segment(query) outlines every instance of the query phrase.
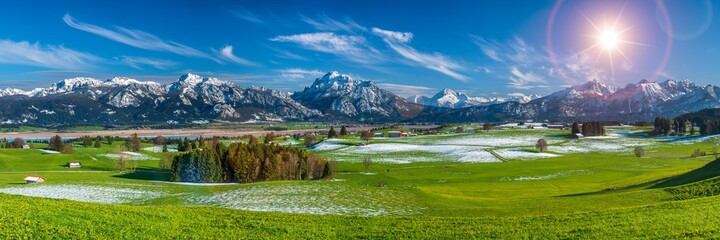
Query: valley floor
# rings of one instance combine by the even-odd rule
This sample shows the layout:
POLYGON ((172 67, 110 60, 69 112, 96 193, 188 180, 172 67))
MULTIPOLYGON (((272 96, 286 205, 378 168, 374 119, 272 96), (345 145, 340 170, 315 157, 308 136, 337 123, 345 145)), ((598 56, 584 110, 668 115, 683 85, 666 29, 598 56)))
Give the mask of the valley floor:
MULTIPOLYGON (((712 156, 690 158, 696 148, 711 154, 719 139, 715 137, 654 137, 647 134, 648 128, 612 127, 604 138, 569 139, 567 131, 540 129, 495 130, 488 132, 438 134, 404 138, 375 138, 367 145, 360 144, 358 136, 345 136, 324 141, 309 148, 312 153, 339 161, 339 173, 333 180, 268 182, 247 184, 180 184, 168 182, 169 173, 158 168, 159 159, 174 154, 151 151, 157 147, 146 143, 146 151, 129 156, 138 167, 135 172, 119 172, 113 169, 113 160, 119 156, 114 147, 103 144, 100 148, 77 147, 72 155, 42 152, 43 144, 35 144, 35 149, 0 149, 0 238, 201 238, 570 238, 626 238, 630 236, 650 238, 711 238, 720 235, 719 173, 720 163, 712 156), (22 178, 29 175, 38 175, 48 179, 44 184, 25 185, 22 178), (533 148, 540 137, 549 141, 548 151, 541 153, 533 148), (83 168, 69 169, 61 166, 70 161, 82 161, 83 168), (642 147, 646 153, 642 158, 633 154, 634 147, 642 147), (373 163, 366 172, 362 163, 367 156, 373 163)), ((295 140, 278 140, 279 144, 301 145, 295 140)))

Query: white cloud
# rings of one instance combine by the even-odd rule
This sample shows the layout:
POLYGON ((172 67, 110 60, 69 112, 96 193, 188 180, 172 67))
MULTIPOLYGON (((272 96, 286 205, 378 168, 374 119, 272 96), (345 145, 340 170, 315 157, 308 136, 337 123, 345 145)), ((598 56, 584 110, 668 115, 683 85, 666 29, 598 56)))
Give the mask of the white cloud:
POLYGON ((338 21, 333 19, 329 17, 326 14, 322 13, 318 15, 318 20, 312 19, 301 15, 301 20, 311 25, 316 29, 322 31, 336 31, 355 32, 356 30, 365 31, 368 29, 363 26, 358 24, 349 18, 345 18, 345 21, 338 21))
POLYGON ((516 92, 515 92, 513 93, 508 93, 507 96, 514 97, 525 97, 528 96, 522 93, 516 92))
POLYGON ((179 43, 163 40, 152 34, 137 30, 132 30, 117 26, 115 31, 104 28, 98 26, 77 21, 71 15, 67 14, 63 18, 64 22, 71 27, 101 36, 111 40, 115 41, 138 48, 148 50, 170 52, 180 55, 213 59, 209 54, 179 43))
POLYGON ((611 81, 606 72, 594 66, 591 59, 585 54, 580 54, 572 53, 564 55, 556 54, 556 60, 554 61, 549 57, 549 53, 545 49, 539 50, 529 44, 519 37, 514 38, 504 45, 495 41, 491 41, 475 35, 471 35, 472 40, 488 58, 501 66, 512 66, 507 68, 507 72, 498 72, 492 73, 499 77, 509 79, 507 87, 517 89, 529 89, 543 87, 548 87, 548 84, 556 86, 560 86, 570 84, 577 84, 594 79, 602 81, 611 81))
POLYGON ((123 56, 117 59, 130 66, 137 69, 142 69, 142 66, 151 66, 155 68, 164 70, 165 69, 170 69, 175 67, 179 64, 171 60, 156 59, 141 57, 123 56))
POLYGON ((421 96, 430 96, 436 93, 435 89, 423 86, 407 85, 388 83, 378 83, 377 85, 382 88, 390 91, 400 96, 406 97, 418 95, 421 96))
POLYGON ((395 32, 372 27, 372 32, 381 37, 389 47, 402 56, 424 67, 441 73, 464 82, 470 81, 468 77, 457 72, 460 70, 465 69, 454 61, 439 53, 424 53, 417 50, 407 44, 412 38, 412 33, 395 32))
POLYGON ((387 39, 391 39, 401 43, 406 43, 410 42, 413 37, 413 34, 409 32, 402 32, 390 31, 377 28, 373 28, 372 31, 383 38, 387 39))
POLYGON ((310 70, 299 68, 289 68, 287 69, 277 70, 280 74, 279 78, 280 77, 284 79, 311 79, 318 78, 324 75, 325 73, 319 70, 310 70))
POLYGON ((336 55, 337 56, 344 57, 353 62, 369 64, 384 60, 379 51, 367 45, 366 39, 362 36, 340 35, 330 32, 319 32, 317 33, 310 33, 290 35, 278 36, 270 39, 271 41, 282 42, 289 42, 298 44, 302 47, 307 49, 336 55))
POLYGON ((86 69, 102 59, 91 54, 69 49, 62 46, 42 46, 37 43, 32 44, 26 41, 17 42, 10 40, 0 40, 0 63, 26 65, 57 69, 86 69))
POLYGON ((227 45, 218 51, 219 50, 213 50, 217 56, 221 59, 234 63, 251 66, 257 65, 257 64, 245 59, 238 57, 233 54, 233 46, 229 45, 227 45))

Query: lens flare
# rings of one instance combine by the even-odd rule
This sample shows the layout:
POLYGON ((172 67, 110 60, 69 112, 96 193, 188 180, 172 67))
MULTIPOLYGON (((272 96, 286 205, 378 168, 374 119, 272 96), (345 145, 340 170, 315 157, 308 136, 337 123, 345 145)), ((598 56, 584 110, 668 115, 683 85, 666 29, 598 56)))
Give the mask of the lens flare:
POLYGON ((632 61, 627 56, 621 48, 625 45, 648 46, 644 44, 630 41, 624 39, 623 34, 632 28, 632 26, 619 30, 618 29, 621 25, 620 21, 626 6, 627 6, 627 2, 622 8, 612 24, 608 24, 605 20, 602 28, 601 28, 583 13, 581 13, 583 16, 594 29, 596 33, 593 35, 584 35, 595 40, 595 44, 580 52, 583 53, 593 50, 598 50, 596 61, 599 60, 600 56, 607 54, 610 67, 613 76, 615 75, 613 59, 613 53, 617 53, 623 57, 628 63, 632 64, 632 61))

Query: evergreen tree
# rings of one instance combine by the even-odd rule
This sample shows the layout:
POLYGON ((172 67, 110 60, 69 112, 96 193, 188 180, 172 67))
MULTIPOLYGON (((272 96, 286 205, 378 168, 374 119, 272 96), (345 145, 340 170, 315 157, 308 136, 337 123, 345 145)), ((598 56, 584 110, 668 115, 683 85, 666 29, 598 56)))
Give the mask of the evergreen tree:
POLYGON ((333 126, 331 126, 329 131, 328 132, 328 138, 336 138, 338 135, 336 131, 334 130, 333 126))
POLYGON ((168 147, 167 143, 164 143, 162 146, 162 152, 168 152, 168 147))
POLYGON ((340 135, 343 136, 348 134, 347 130, 345 126, 342 126, 340 131, 340 135))
POLYGON ((200 135, 198 142, 198 148, 204 148, 202 149, 206 148, 206 143, 203 137, 201 136, 200 135))

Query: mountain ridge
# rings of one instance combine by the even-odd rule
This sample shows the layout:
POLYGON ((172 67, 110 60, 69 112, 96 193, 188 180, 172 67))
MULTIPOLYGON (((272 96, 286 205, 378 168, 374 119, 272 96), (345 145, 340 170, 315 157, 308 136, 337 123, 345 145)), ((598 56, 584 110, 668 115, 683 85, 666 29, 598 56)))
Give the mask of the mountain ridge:
POLYGON ((36 88, 28 91, 12 88, 0 89, 0 98, 8 104, 0 107, 0 122, 6 124, 35 124, 42 125, 182 123, 197 121, 218 121, 241 122, 264 121, 302 121, 313 120, 357 122, 362 121, 387 122, 465 122, 535 120, 541 121, 616 120, 628 121, 649 120, 657 116, 671 117, 707 108, 720 108, 720 87, 712 85, 699 86, 688 80, 668 80, 661 82, 642 80, 620 88, 597 81, 592 81, 560 90, 546 96, 490 97, 472 97, 462 92, 444 88, 432 97, 404 98, 378 86, 374 82, 351 78, 334 70, 314 80, 313 84, 300 91, 290 93, 259 87, 242 88, 231 82, 190 73, 180 76, 176 81, 166 84, 123 77, 115 77, 104 80, 83 77, 64 79, 44 88, 36 88))

